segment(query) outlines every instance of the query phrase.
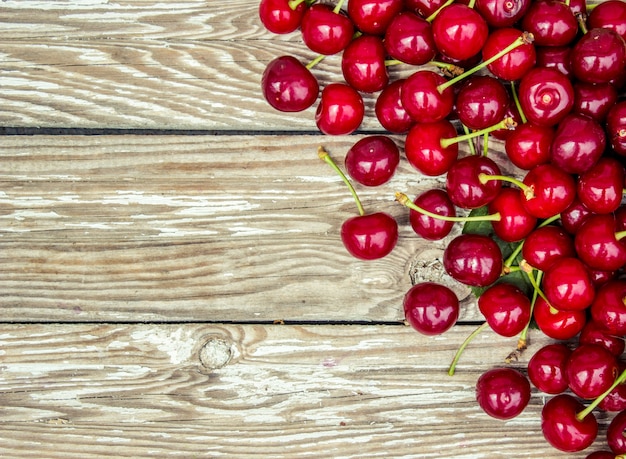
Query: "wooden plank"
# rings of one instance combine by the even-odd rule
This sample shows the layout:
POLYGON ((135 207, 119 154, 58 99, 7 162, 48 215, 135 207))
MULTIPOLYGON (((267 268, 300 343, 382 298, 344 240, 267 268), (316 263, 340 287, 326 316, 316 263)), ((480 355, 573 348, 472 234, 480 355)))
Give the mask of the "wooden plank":
POLYGON ((450 280, 441 267, 442 250, 460 227, 442 241, 431 243, 416 236, 408 224, 408 211, 394 201, 395 190, 414 195, 428 188, 443 186, 442 178, 424 178, 403 160, 393 180, 379 188, 357 187, 367 211, 384 210, 398 218, 401 236, 397 248, 385 259, 369 262, 353 259, 341 245, 339 232, 342 221, 356 214, 355 203, 339 177, 316 156, 321 141, 341 165, 345 153, 359 137, 298 136, 0 136, 0 155, 3 166, 0 177, 0 303, 5 321, 35 320, 40 321, 151 321, 174 320, 245 321, 249 320, 368 321, 402 321, 401 301, 412 280, 438 280, 453 286, 461 299, 466 299, 462 320, 476 320, 477 316, 469 290, 450 280))
MULTIPOLYGON (((518 418, 504 423, 487 417, 475 403, 473 389, 477 376, 483 371, 502 362, 515 340, 499 338, 486 330, 467 349, 453 378, 445 373, 449 361, 471 328, 458 326, 439 338, 425 337, 404 326, 320 326, 187 324, 151 325, 4 325, 0 325, 2 415, 0 419, 0 453, 4 457, 88 458, 112 455, 119 457, 246 457, 258 455, 280 458, 319 457, 396 457, 499 458, 511 457, 546 458, 585 457, 557 453, 541 437, 539 413, 546 397, 534 391, 530 405, 518 418)), ((539 336, 515 367, 523 368, 529 355, 547 341, 539 336)), ((598 416, 605 427, 609 415, 598 416)))

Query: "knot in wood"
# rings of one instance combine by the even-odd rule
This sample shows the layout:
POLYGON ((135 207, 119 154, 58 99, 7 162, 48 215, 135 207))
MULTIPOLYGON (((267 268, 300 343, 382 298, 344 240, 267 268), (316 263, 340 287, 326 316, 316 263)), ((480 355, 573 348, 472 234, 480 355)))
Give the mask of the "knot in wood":
POLYGON ((202 365, 207 369, 212 370, 221 368, 228 364, 232 357, 233 353, 231 343, 221 338, 214 337, 209 339, 201 348, 199 354, 199 358, 202 365))

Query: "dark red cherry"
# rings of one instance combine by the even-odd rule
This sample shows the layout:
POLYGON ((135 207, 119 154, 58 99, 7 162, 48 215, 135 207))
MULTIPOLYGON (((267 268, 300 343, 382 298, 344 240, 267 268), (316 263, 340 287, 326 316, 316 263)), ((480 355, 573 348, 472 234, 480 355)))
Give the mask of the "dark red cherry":
POLYGON ((458 60, 464 60, 472 57, 480 53, 486 41, 489 31, 487 23, 484 19, 478 12, 464 4, 460 3, 452 3, 439 11, 432 22, 433 36, 437 49, 443 54, 458 60))
POLYGON ((607 442, 609 447, 614 454, 619 455, 626 453, 626 437, 623 432, 626 432, 626 411, 621 411, 610 421, 607 431, 607 442))
POLYGON ((527 123, 519 124, 515 129, 511 131, 504 144, 505 151, 508 157, 513 164, 518 167, 525 170, 529 170, 538 165, 546 163, 550 161, 551 155, 550 151, 555 132, 554 128, 549 126, 541 126, 527 121, 527 123))
POLYGON ((370 93, 379 91, 386 87, 389 81, 389 77, 385 63, 386 52, 383 43, 382 38, 374 35, 361 35, 351 41, 342 53, 341 68, 345 81, 352 87, 361 92, 370 93))
POLYGON ((318 82, 309 69, 292 56, 282 56, 274 59, 268 64, 263 73, 261 82, 262 92, 268 103, 277 110, 285 112, 298 112, 309 108, 317 99, 319 92, 319 86, 318 82))
POLYGON ((593 413, 590 413, 581 420, 577 419, 577 414, 584 410, 585 406, 573 396, 569 394, 559 394, 547 401, 542 410, 541 423, 541 427, 544 437, 552 446, 561 451, 568 452, 576 452, 584 450, 592 444, 596 438, 598 433, 598 423, 593 413))
POLYGON ((326 55, 336 54, 345 49, 352 39, 354 34, 354 26, 352 20, 341 12, 335 12, 331 5, 320 3, 316 3, 307 9, 301 21, 301 32, 303 41, 309 49, 319 54, 326 55))
POLYGON ((589 12, 587 19, 587 24, 589 28, 604 28, 611 29, 618 33, 626 41, 626 2, 619 0, 609 0, 596 4, 593 9, 589 12))
POLYGON ((503 187, 497 195, 489 202, 488 206, 489 214, 500 214, 500 220, 492 221, 492 226, 495 233, 500 239, 506 242, 516 242, 524 239, 535 229, 537 222, 537 218, 527 212, 522 203, 522 199, 520 190, 516 188, 503 187))
POLYGON ((444 250, 443 261, 444 268, 449 275, 458 281, 469 286, 484 287, 492 284, 500 277, 503 267, 503 260, 501 251, 496 242, 491 238, 485 235, 475 234, 462 234, 455 237, 444 250))
POLYGON ((500 282, 489 287, 478 297, 478 307, 492 330, 500 336, 511 337, 519 334, 528 325, 531 315, 531 304, 529 298, 517 287, 512 284, 505 282, 500 282))
POLYGON ((605 156, 600 158, 596 163, 580 175, 577 182, 577 195, 581 202, 592 212, 602 214, 612 213, 617 210, 621 203, 623 193, 625 176, 624 165, 617 159, 605 156))
POLYGON ((433 37, 431 24, 421 17, 410 11, 404 11, 394 17, 385 34, 384 43, 386 50, 390 57, 411 65, 423 65, 432 60, 435 56, 437 51, 433 37))
POLYGON ((400 153, 398 147, 392 139, 383 135, 371 135, 358 140, 348 151, 345 158, 345 166, 348 173, 354 180, 366 186, 378 186, 389 181, 394 174, 400 161, 400 153))
POLYGON ((526 11, 530 3, 530 0, 477 0, 475 4, 476 9, 483 17, 490 26, 494 28, 500 28, 512 26, 520 20, 526 11))
POLYGON ((472 209, 481 207, 488 204, 500 191, 502 187, 501 180, 493 180, 481 181, 481 174, 490 175, 500 175, 501 171, 497 164, 491 159, 485 156, 470 155, 459 159, 452 164, 449 169, 446 178, 446 188, 451 200, 456 206, 467 209, 472 209))
POLYGON ((596 322, 590 319, 586 324, 580 334, 579 339, 579 344, 593 344, 601 346, 608 350, 613 356, 618 357, 624 352, 626 345, 623 337, 612 335, 606 329, 596 322))
POLYGON ((555 261, 544 274, 542 286, 545 294, 548 300, 553 307, 563 311, 569 311, 574 310, 581 311, 591 306, 595 296, 595 287, 585 264, 577 258, 573 257, 564 257, 555 261))
POLYGON ((533 34, 536 46, 564 46, 570 44, 576 37, 578 30, 578 22, 572 10, 564 2, 557 0, 535 0, 529 7, 522 18, 521 25, 523 29, 533 34))
POLYGON ((315 119, 318 129, 323 133, 329 135, 344 135, 352 133, 359 127, 363 120, 365 112, 363 100, 359 92, 347 84, 341 83, 329 83, 322 91, 319 103, 316 112, 315 119))
POLYGON ((607 115, 605 127, 610 145, 616 153, 622 156, 626 156, 626 100, 623 100, 616 103, 609 111, 607 115))
POLYGON ((456 161, 458 156, 458 143, 453 143, 446 147, 441 146, 441 139, 453 138, 457 135, 456 129, 452 123, 445 118, 437 122, 427 123, 416 123, 410 129, 406 137, 405 144, 405 154, 409 163, 416 169, 426 175, 431 176, 437 176, 446 173, 456 161))
POLYGON ((626 64, 626 45, 623 38, 613 30, 604 28, 595 28, 590 30, 579 39, 572 49, 571 58, 572 74, 579 80, 588 83, 607 83, 619 78, 623 78, 626 64))
POLYGON ((401 89, 405 79, 398 79, 391 82, 381 91, 376 99, 375 106, 375 113, 378 120, 382 127, 388 131, 395 134, 406 134, 415 122, 404 108, 401 101, 401 89))
MULTIPOLYGON (((515 48, 486 66, 495 77, 505 80, 512 81, 520 80, 535 64, 536 60, 535 47, 530 41, 515 48)), ((489 35, 482 50, 482 56, 483 60, 488 60, 515 41, 523 34, 521 30, 511 27, 506 27, 493 30, 489 35)))
POLYGON ((429 17, 433 14, 440 8, 441 8, 447 0, 405 0, 405 5, 407 9, 411 10, 416 13, 425 18, 429 17))
POLYGON ((531 393, 531 388, 528 379, 519 371, 512 368, 494 368, 483 373, 478 379, 476 385, 476 397, 478 404, 483 410, 487 414, 493 418, 505 420, 514 418, 518 415, 525 409, 529 402, 531 393))
POLYGON ((307 6, 306 1, 299 2, 295 8, 292 7, 293 2, 290 0, 261 0, 259 4, 259 17, 265 28, 269 31, 276 34, 285 34, 290 33, 298 29, 307 6))
POLYGON ((574 83, 574 102, 573 111, 590 117, 599 123, 603 123, 609 111, 617 101, 618 97, 617 91, 614 85, 610 83, 591 84, 578 81, 574 83))
POLYGON ((404 8, 404 4, 403 0, 349 0, 347 7, 347 12, 357 29, 366 34, 383 35, 396 15, 400 13, 404 8))
POLYGON ((449 288, 443 285, 432 282, 424 282, 413 285, 405 295, 403 302, 403 306, 406 320, 414 329, 423 334, 428 335, 437 335, 443 333, 452 327, 456 323, 459 313, 459 302, 455 293, 449 288))
POLYGON ((347 220, 342 224, 341 231, 341 238, 344 245, 350 254, 357 258, 365 260, 379 259, 387 255, 392 251, 396 244, 398 239, 398 226, 396 220, 388 214, 383 212, 355 216, 347 220))
POLYGON ((543 392, 549 394, 555 395, 566 391, 569 387, 566 366, 568 360, 571 354, 571 350, 563 343, 550 343, 540 348, 530 359, 527 366, 528 370, 528 376, 533 385, 543 392))
POLYGON ((571 113, 560 121, 556 130, 551 149, 551 160, 553 164, 571 174, 582 174, 594 165, 600 158, 604 152, 606 145, 606 135, 602 126, 596 121, 586 115, 571 113))
POLYGON ((574 103, 574 93, 572 84, 569 78, 556 69, 548 67, 534 67, 525 74, 520 83, 518 93, 521 107, 528 120, 536 124, 550 126, 558 124, 572 110, 574 103))
POLYGON ((560 227, 552 225, 546 225, 548 226, 538 227, 527 236, 522 247, 522 256, 527 263, 538 270, 545 271, 550 268, 555 261, 561 258, 568 257, 572 257, 576 255, 573 238, 565 230, 560 227))
POLYGON ((574 235, 586 217, 592 213, 576 196, 572 204, 560 213, 561 226, 570 234, 574 235))
POLYGON ((569 384, 569 388, 579 397, 585 399, 594 399, 609 389, 615 380, 618 374, 618 365, 616 357, 604 347, 596 344, 584 344, 580 343, 572 352, 566 366, 569 384))
POLYGON ((587 459, 615 459, 615 455, 613 452, 605 451, 596 451, 589 454, 584 458, 587 459))
POLYGON ((549 67, 559 71, 564 75, 570 78, 572 74, 570 57, 572 46, 567 45, 563 46, 535 46, 536 56, 536 65, 542 67, 549 67))
POLYGON ((516 104, 515 101, 511 100, 511 96, 509 94, 509 102, 505 110, 504 118, 507 118, 513 120, 513 123, 508 127, 495 130, 489 133, 493 138, 504 141, 514 132, 515 132, 520 125, 524 123, 516 104))
POLYGON ((416 71, 405 80, 401 92, 401 98, 402 104, 405 109, 414 120, 421 123, 431 123, 439 121, 447 117, 452 111, 454 104, 454 91, 452 87, 449 87, 440 92, 438 86, 448 81, 441 75, 433 71, 424 69, 416 71))
POLYGON ((524 178, 523 183, 528 187, 524 190, 523 197, 523 202, 528 212, 537 217, 544 219, 559 214, 570 206, 576 197, 576 186, 574 177, 551 163, 547 163, 536 166, 529 170, 524 178))
MULTIPOLYGON (((428 240, 439 240, 448 235, 453 227, 454 222, 431 217, 411 209, 408 218, 415 233, 428 240)), ((430 189, 420 194, 414 199, 414 203, 421 208, 434 213, 445 216, 456 216, 456 209, 445 191, 440 189, 430 189)))
POLYGON ((617 227, 615 216, 612 214, 596 214, 588 216, 579 228, 575 236, 575 246, 579 258, 591 268, 611 271, 621 269, 626 263, 626 241, 618 240, 616 235, 617 227))
POLYGON ((591 307, 591 313, 593 320, 599 324, 613 335, 622 336, 626 335, 626 280, 622 279, 616 279, 608 282, 598 288, 595 299, 591 307))
POLYGON ((471 76, 466 80, 459 90, 456 97, 456 113, 461 123, 470 129, 478 130, 487 128, 503 120, 509 101, 508 92, 500 81, 493 77, 486 75, 471 76))
POLYGON ((563 311, 553 308, 542 298, 538 296, 533 311, 533 316, 538 327, 548 337, 558 340, 568 340, 576 336, 583 328, 586 322, 586 310, 567 311, 563 311))

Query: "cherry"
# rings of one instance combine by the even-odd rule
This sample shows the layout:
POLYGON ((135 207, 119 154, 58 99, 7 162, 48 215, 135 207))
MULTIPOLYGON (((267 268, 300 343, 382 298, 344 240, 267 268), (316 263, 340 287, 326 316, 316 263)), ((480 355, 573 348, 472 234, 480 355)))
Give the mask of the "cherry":
POLYGON ((297 30, 301 23, 302 18, 307 7, 306 3, 302 0, 261 0, 259 4, 259 18, 266 29, 271 32, 277 34, 286 34, 297 30))
POLYGON ((452 3, 439 10, 432 22, 433 36, 434 41, 437 48, 441 53, 457 60, 464 60, 473 57, 481 51, 489 33, 488 26, 485 20, 478 12, 466 5, 461 3, 452 3))
POLYGON ((323 133, 329 135, 343 135, 353 133, 360 125, 364 117, 365 111, 363 100, 360 94, 353 88, 346 84, 337 82, 328 84, 322 91, 319 104, 316 111, 315 119, 318 129, 323 133))
POLYGON ((501 121, 504 117, 509 101, 508 92, 500 81, 493 77, 486 75, 471 76, 466 80, 459 90, 456 97, 456 113, 461 123, 470 129, 478 130, 487 128, 501 121))
MULTIPOLYGON (((432 217, 423 213, 411 209, 409 215, 410 224, 415 233, 428 240, 440 240, 449 234, 454 224, 454 222, 432 217)), ((415 205, 430 212, 446 216, 455 216, 455 207, 445 191, 438 189, 432 189, 424 192, 417 196, 413 201, 415 205)))
POLYGON ((549 218, 560 213, 569 207, 576 197, 576 187, 574 178, 569 174, 550 163, 547 163, 536 166, 529 170, 523 180, 523 203, 529 213, 539 218, 549 218))
POLYGON ((310 107, 317 99, 319 91, 319 85, 317 80, 306 66, 292 56, 282 56, 274 59, 267 65, 263 73, 261 82, 262 92, 268 103, 277 110, 285 112, 295 112, 302 111, 310 107))
POLYGON ((352 39, 354 34, 354 26, 352 20, 340 11, 342 2, 338 2, 334 8, 329 5, 321 3, 316 3, 309 7, 304 14, 301 23, 301 33, 304 44, 311 50, 316 53, 324 55, 331 55, 336 54, 345 49, 352 39))
POLYGON ((501 251, 496 242, 488 236, 479 234, 462 234, 455 237, 444 250, 443 261, 444 268, 449 275, 458 281, 468 286, 483 287, 493 284, 500 277, 503 267, 503 260, 501 251))
POLYGON ((614 85, 610 83, 600 83, 596 84, 586 83, 578 81, 574 83, 574 102, 573 111, 588 116, 601 123, 604 122, 609 111, 617 101, 618 97, 617 91, 614 85))
POLYGON ((626 280, 622 279, 616 279, 608 282, 598 288, 596 297, 591 307, 591 315, 594 321, 603 327, 609 334, 620 336, 626 335, 626 280))
MULTIPOLYGON (((599 404, 598 407, 605 411, 614 412, 618 412, 626 409, 626 386, 623 382, 619 384, 605 396, 599 404)), ((623 371, 624 367, 624 363, 620 363, 620 370, 623 371)))
POLYGON ((573 235, 575 234, 582 223, 592 212, 582 203, 578 197, 575 197, 572 203, 564 210, 560 214, 561 225, 567 232, 573 235))
POLYGON ((504 117, 513 120, 512 128, 508 127, 503 129, 499 129, 492 132, 490 134, 493 138, 504 141, 510 137, 512 133, 516 131, 521 124, 525 123, 525 119, 523 119, 517 106, 514 100, 511 100, 511 97, 509 93, 509 102, 506 108, 504 117))
POLYGON ((570 79, 572 74, 571 65, 571 46, 564 45, 566 46, 535 46, 536 58, 536 65, 540 67, 549 67, 557 70, 570 79))
POLYGON ((537 297, 533 311, 533 316, 538 327, 548 337, 559 340, 567 340, 572 338, 578 334, 583 328, 586 322, 586 311, 582 310, 574 311, 563 311, 552 308, 542 297, 537 297))
POLYGON ((584 450, 592 444, 597 437, 598 429, 598 424, 595 416, 591 413, 579 420, 578 413, 582 412, 585 408, 576 398, 569 394, 559 394, 547 401, 542 410, 541 425, 543 436, 552 446, 561 451, 568 452, 576 452, 584 450))
POLYGON ((381 91, 376 99, 375 106, 375 114, 382 127, 388 131, 395 134, 406 134, 415 122, 401 104, 401 89, 405 80, 403 79, 398 79, 391 82, 381 91))
POLYGON ((617 32, 626 42, 626 3, 621 0, 606 0, 605 2, 599 3, 589 12, 587 20, 588 27, 592 28, 602 28, 611 29, 617 32))
POLYGON ((604 451, 596 451, 594 452, 589 454, 584 458, 587 459, 616 459, 616 455, 612 452, 604 451))
POLYGON ((405 295, 403 302, 405 317, 410 326, 419 332, 426 335, 437 335, 443 333, 452 327, 456 323, 459 313, 459 302, 455 293, 449 288, 443 285, 432 282, 424 282, 413 285, 405 295))
POLYGON ((572 10, 564 2, 557 0, 534 0, 525 13, 521 21, 521 27, 534 35, 536 45, 543 46, 562 46, 570 44, 576 37, 578 30, 578 22, 572 10))
MULTIPOLYGON (((505 80, 512 81, 520 80, 535 64, 536 60, 535 47, 529 38, 523 44, 500 57, 486 66, 495 77, 505 80)), ((489 35, 482 50, 482 58, 486 60, 490 59, 502 50, 510 43, 514 42, 523 33, 519 30, 512 27, 504 27, 493 30, 489 35)), ((506 3, 519 3, 519 1, 511 0, 506 0, 506 3)))
POLYGON ((499 219, 491 221, 495 234, 502 240, 506 242, 516 242, 524 239, 535 229, 537 222, 537 218, 527 212, 522 203, 521 193, 518 189, 503 187, 500 191, 488 204, 488 210, 491 215, 496 214, 501 215, 499 219))
POLYGON ((519 288, 512 284, 505 282, 500 282, 491 286, 480 295, 478 299, 478 307, 492 330, 500 336, 511 337, 520 333, 528 325, 531 315, 531 306, 530 299, 519 288))
POLYGON ((458 156, 458 143, 453 143, 445 147, 441 143, 442 139, 454 138, 456 135, 456 129, 452 123, 447 119, 443 119, 439 121, 430 123, 416 123, 410 129, 405 140, 405 154, 409 163, 416 169, 422 173, 429 176, 437 176, 446 173, 456 161, 458 156))
POLYGON ((514 130, 510 131, 510 135, 505 140, 504 146, 507 156, 514 165, 522 169, 529 170, 540 164, 544 164, 550 161, 551 155, 550 151, 555 132, 554 128, 549 126, 541 126, 527 121, 527 123, 519 124, 514 130))
POLYGON ((530 3, 530 0, 476 0, 475 7, 491 28, 499 28, 510 27, 519 21, 525 13, 530 3))
POLYGON ((602 214, 612 213, 617 210, 621 203, 625 178, 624 165, 616 159, 609 157, 601 157, 596 163, 580 175, 577 182, 577 195, 581 202, 592 212, 602 214))
POLYGON ((483 156, 472 155, 461 158, 452 164, 449 169, 446 178, 446 188, 452 201, 456 206, 467 209, 472 209, 481 207, 489 203, 500 191, 502 187, 500 180, 480 180, 484 176, 500 176, 500 170, 497 164, 490 158, 483 156))
POLYGON ((626 411, 621 411, 610 421, 607 431, 607 442, 609 447, 614 454, 622 454, 626 453, 626 437, 624 433, 626 430, 626 411))
POLYGON ((528 376, 533 385, 545 393, 555 395, 565 392, 569 387, 569 383, 566 370, 567 362, 571 354, 571 350, 563 343, 550 343, 542 347, 532 356, 528 362, 528 376))
POLYGON ((402 11, 404 7, 404 0, 349 0, 347 7, 347 12, 357 29, 366 34, 383 35, 390 25, 394 17, 402 11))
POLYGON ((405 0, 405 5, 407 9, 411 10, 417 14, 423 17, 428 18, 436 12, 439 8, 443 7, 447 0, 405 0))
POLYGON ((593 28, 581 37, 572 48, 571 59, 572 73, 578 80, 589 83, 607 83, 622 76, 626 65, 626 48, 624 40, 618 33, 613 30, 605 28, 593 28))
POLYGON ((391 22, 385 33, 384 44, 389 56, 402 62, 413 65, 424 65, 433 59, 437 52, 435 43, 433 39, 432 28, 431 24, 421 17, 410 11, 405 11, 395 16, 391 22))
POLYGON ((621 269, 626 263, 626 244, 620 240, 624 233, 617 233, 615 216, 612 214, 594 214, 587 217, 580 226, 575 236, 575 247, 579 258, 591 268, 611 271, 621 269))
POLYGON ((478 379, 476 385, 476 399, 479 405, 486 414, 497 419, 505 420, 513 418, 520 414, 526 407, 529 403, 531 392, 530 384, 525 376, 519 371, 512 368, 493 368, 483 373, 478 379))
POLYGON ((389 254, 395 248, 398 238, 398 224, 392 216, 384 212, 366 214, 354 188, 345 175, 339 168, 323 147, 318 147, 318 156, 334 169, 348 187, 354 199, 359 211, 359 215, 348 219, 342 224, 340 234, 343 245, 350 254, 357 258, 364 260, 380 259, 389 254))
POLYGON ((415 72, 405 79, 401 92, 401 98, 402 104, 405 109, 414 120, 420 123, 433 123, 441 120, 447 117, 452 110, 454 103, 454 90, 450 87, 440 92, 439 86, 445 83, 446 79, 442 75, 430 70, 423 69, 415 72))
POLYGON ((623 100, 616 103, 609 111, 606 118, 606 123, 605 127, 609 141, 614 152, 622 156, 626 156, 626 100, 623 100))
POLYGON ((583 399, 593 399, 599 396, 609 389, 616 379, 618 372, 618 364, 615 356, 604 347, 596 344, 588 344, 580 343, 572 352, 567 362, 566 369, 570 388, 574 394, 583 399))
POLYGON ((572 257, 576 255, 573 238, 562 228, 554 225, 546 225, 548 226, 538 227, 527 236, 522 247, 522 258, 529 264, 536 269, 543 271, 549 269, 556 260, 566 257, 572 257))
POLYGON ((581 174, 586 171, 598 161, 604 152, 606 145, 606 136, 603 127, 596 121, 586 115, 570 113, 558 124, 552 144, 551 153, 551 160, 553 164, 572 174, 581 174))
POLYGON ((348 151, 345 158, 345 166, 347 171, 351 178, 364 185, 369 186, 378 186, 389 181, 395 173, 400 160, 400 153, 398 147, 392 139, 383 135, 371 135, 361 139, 354 144, 348 151))
POLYGON ((624 351, 626 344, 623 338, 621 337, 610 334, 606 329, 596 322, 590 319, 582 330, 579 337, 579 344, 592 344, 599 345, 603 347, 616 357, 619 357, 624 351))
POLYGON ((543 290, 548 300, 552 306, 560 310, 566 311, 577 310, 583 310, 589 307, 592 303, 595 296, 595 287, 585 264, 577 258, 573 257, 562 257, 552 263, 549 269, 545 271, 542 284, 543 290))
POLYGON ((361 92, 370 93, 379 91, 386 87, 389 81, 389 77, 385 63, 386 52, 383 43, 382 38, 374 35, 361 35, 351 41, 342 53, 341 68, 345 81, 352 87, 361 92))
POLYGON ((528 120, 536 124, 551 126, 560 122, 573 109, 574 99, 574 93, 572 84, 569 78, 556 69, 549 67, 534 67, 526 73, 520 82, 518 94, 521 108, 528 120))

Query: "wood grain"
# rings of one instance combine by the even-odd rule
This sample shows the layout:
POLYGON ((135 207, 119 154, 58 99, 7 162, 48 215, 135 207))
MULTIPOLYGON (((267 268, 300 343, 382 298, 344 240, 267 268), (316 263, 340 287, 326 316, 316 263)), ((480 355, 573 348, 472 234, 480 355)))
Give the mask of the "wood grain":
MULTIPOLYGON (((541 437, 539 415, 545 396, 535 392, 528 408, 516 420, 505 422, 489 419, 474 402, 473 387, 481 371, 501 364, 505 351, 512 343, 489 332, 479 335, 463 355, 455 377, 444 374, 456 347, 473 328, 458 326, 441 338, 423 337, 404 325, 389 326, 183 325, 49 325, 5 325, 0 328, 0 344, 3 352, 0 379, 3 415, 0 424, 0 453, 5 457, 99 457, 110 454, 121 457, 247 457, 257 455, 280 458, 314 457, 407 457, 489 458, 510 457, 547 458, 584 457, 557 453, 541 437)), ((531 353, 547 340, 540 338, 527 350, 531 353)), ((603 426, 610 417, 599 414, 603 426)), ((514 366, 523 368, 526 356, 514 366)))

